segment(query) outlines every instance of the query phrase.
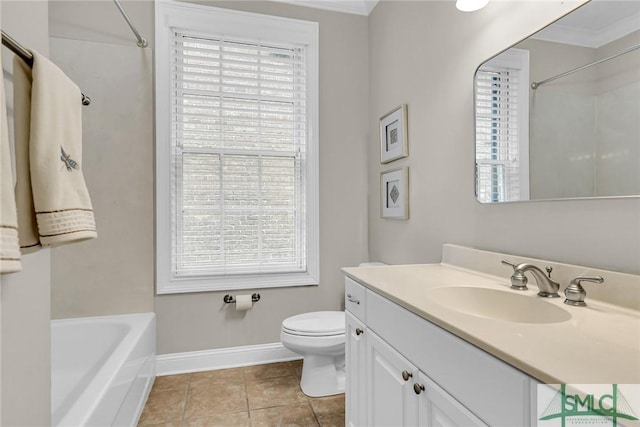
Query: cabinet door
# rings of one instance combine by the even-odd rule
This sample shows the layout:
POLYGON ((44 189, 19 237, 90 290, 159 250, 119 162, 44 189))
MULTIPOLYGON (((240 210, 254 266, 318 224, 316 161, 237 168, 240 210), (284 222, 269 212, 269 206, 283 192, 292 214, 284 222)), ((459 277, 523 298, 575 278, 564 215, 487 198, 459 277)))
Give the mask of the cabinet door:
POLYGON ((420 425, 431 427, 484 427, 488 426, 425 375, 424 373, 420 372, 416 383, 418 387, 415 391, 420 391, 418 396, 419 404, 419 413, 420 425))
POLYGON ((346 313, 346 385, 346 426, 353 427, 366 426, 366 379, 366 326, 348 311, 346 313))
POLYGON ((407 426, 416 426, 418 422, 418 401, 413 389, 414 380, 417 376, 418 372, 416 368, 396 351, 369 329, 367 333, 366 345, 367 349, 367 400, 366 404, 367 410, 367 426, 389 426, 396 427, 407 426))

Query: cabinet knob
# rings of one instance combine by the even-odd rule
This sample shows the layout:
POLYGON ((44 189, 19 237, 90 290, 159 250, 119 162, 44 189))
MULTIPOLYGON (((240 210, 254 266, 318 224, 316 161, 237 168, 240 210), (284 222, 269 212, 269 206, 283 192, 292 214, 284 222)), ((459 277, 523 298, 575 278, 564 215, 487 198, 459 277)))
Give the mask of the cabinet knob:
POLYGON ((403 371, 402 372, 402 377, 404 381, 408 381, 413 375, 413 374, 405 370, 403 371))
POLYGON ((356 328, 355 333, 356 331, 356 335, 358 335, 358 336, 364 333, 364 330, 360 329, 361 328, 356 328))
POLYGON ((413 387, 416 394, 420 394, 421 392, 425 390, 425 389, 424 385, 419 384, 415 383, 413 387))

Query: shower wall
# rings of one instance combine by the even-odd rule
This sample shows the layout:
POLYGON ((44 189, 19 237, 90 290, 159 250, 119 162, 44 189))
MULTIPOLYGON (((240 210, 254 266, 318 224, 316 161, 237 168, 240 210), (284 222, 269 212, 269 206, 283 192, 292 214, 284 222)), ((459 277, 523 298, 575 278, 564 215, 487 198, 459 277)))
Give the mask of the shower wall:
MULTIPOLYGON (((530 115, 530 191, 532 199, 579 197, 640 195, 640 78, 637 71, 640 66, 640 53, 636 51, 546 84, 531 92, 530 115)), ((529 39, 519 45, 531 52, 531 81, 538 81, 611 55, 640 42, 640 32, 636 32, 597 49, 529 39)))
POLYGON ((83 170, 94 208, 99 238, 77 245, 63 246, 52 252, 52 318, 62 318, 153 311, 153 162, 152 49, 141 49, 133 43, 126 45, 50 37, 51 57, 80 87, 92 100, 91 105, 83 108, 83 170))

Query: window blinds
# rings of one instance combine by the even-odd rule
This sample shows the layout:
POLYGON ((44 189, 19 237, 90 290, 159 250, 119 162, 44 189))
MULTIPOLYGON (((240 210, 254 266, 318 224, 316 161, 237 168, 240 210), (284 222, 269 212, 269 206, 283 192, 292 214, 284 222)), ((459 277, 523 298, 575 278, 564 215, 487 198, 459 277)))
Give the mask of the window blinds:
POLYGON ((172 272, 175 277, 206 275, 222 276, 306 271, 305 196, 305 170, 307 126, 305 58, 305 46, 264 44, 249 40, 235 40, 174 30, 172 40, 172 112, 171 116, 172 180, 172 272))
POLYGON ((519 114, 519 70, 506 68, 502 69, 479 69, 476 75, 476 172, 477 194, 479 202, 498 202, 520 200, 520 158, 519 147, 520 143, 519 114))

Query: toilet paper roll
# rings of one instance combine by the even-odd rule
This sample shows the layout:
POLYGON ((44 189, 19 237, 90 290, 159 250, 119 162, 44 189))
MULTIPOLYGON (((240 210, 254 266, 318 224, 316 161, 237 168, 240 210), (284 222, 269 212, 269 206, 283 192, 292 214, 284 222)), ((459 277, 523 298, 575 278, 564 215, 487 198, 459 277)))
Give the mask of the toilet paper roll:
POLYGON ((247 294, 248 295, 237 295, 235 296, 236 302, 235 307, 236 305, 236 311, 246 311, 252 308, 253 303, 252 298, 252 296, 247 294))

